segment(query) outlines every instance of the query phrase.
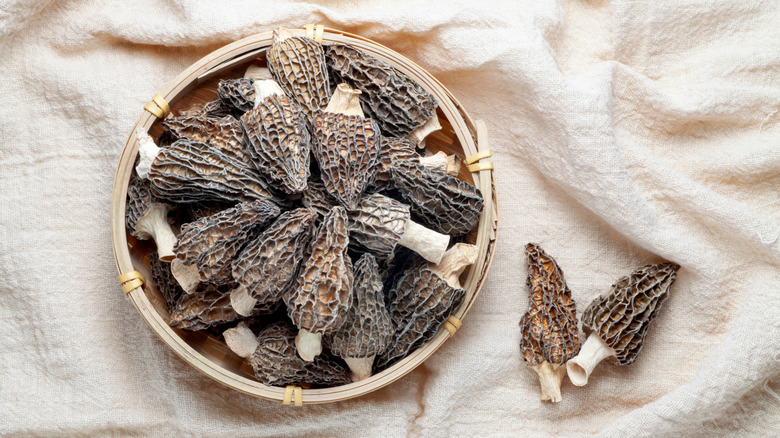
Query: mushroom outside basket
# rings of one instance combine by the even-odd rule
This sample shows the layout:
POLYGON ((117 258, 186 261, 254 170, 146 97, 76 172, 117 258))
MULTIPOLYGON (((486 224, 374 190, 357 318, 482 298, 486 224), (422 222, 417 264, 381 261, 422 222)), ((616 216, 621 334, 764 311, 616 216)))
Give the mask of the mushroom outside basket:
POLYGON ((145 106, 126 143, 115 176, 112 198, 112 233, 114 253, 122 289, 154 331, 185 361, 220 383, 250 395, 288 404, 303 404, 333 402, 357 397, 385 386, 407 374, 434 353, 459 327, 463 318, 474 302, 486 277, 493 256, 498 220, 495 190, 485 125, 482 121, 473 122, 453 96, 432 76, 407 58, 373 41, 344 32, 311 25, 291 32, 322 42, 325 46, 335 43, 350 45, 390 65, 432 94, 440 102, 436 114, 442 129, 429 134, 424 141, 430 153, 443 152, 456 155, 463 163, 456 178, 480 189, 485 201, 477 228, 457 240, 477 245, 478 258, 460 277, 467 296, 432 339, 403 359, 386 369, 363 380, 335 387, 311 389, 296 386, 278 387, 264 385, 257 380, 246 361, 231 351, 222 338, 205 331, 183 331, 169 327, 170 315, 162 293, 150 281, 150 255, 156 252, 151 240, 139 240, 128 231, 125 224, 127 191, 138 153, 137 130, 148 132, 156 141, 163 132, 162 121, 170 113, 178 114, 196 104, 204 104, 217 98, 217 85, 220 79, 240 78, 249 65, 266 66, 266 51, 273 43, 271 30, 229 44, 198 61, 169 83, 145 106))

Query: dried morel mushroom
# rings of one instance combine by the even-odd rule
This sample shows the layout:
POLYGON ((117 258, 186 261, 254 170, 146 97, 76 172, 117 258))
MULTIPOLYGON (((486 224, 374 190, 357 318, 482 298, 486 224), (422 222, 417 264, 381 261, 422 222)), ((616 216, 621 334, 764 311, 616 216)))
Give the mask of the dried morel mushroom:
POLYGON ((449 244, 450 236, 429 229, 411 220, 408 206, 381 194, 377 193, 362 197, 353 211, 349 212, 349 227, 350 243, 355 243, 373 253, 386 258, 392 255, 397 245, 401 245, 409 248, 421 255, 427 260, 435 264, 439 263, 449 244))
POLYGON ((314 154, 320 167, 322 180, 328 191, 347 209, 352 210, 369 183, 373 180, 379 151, 379 129, 371 119, 364 118, 357 95, 360 92, 348 88, 345 84, 340 84, 324 112, 319 113, 315 116, 313 137, 314 141, 314 154))
POLYGON ((666 299, 671 286, 675 280, 679 265, 672 263, 662 263, 643 266, 629 275, 618 280, 607 293, 595 299, 586 309, 582 317, 583 327, 591 332, 578 355, 567 363, 568 376, 574 385, 581 386, 587 384, 589 376, 596 365, 606 357, 615 356, 621 366, 633 363, 640 351, 649 325, 666 299))
POLYGON ((258 170, 268 175, 274 180, 280 183, 286 193, 298 193, 306 189, 306 185, 310 170, 310 139, 304 115, 298 103, 288 98, 274 81, 254 81, 258 89, 256 94, 258 99, 256 106, 241 117, 241 125, 246 133, 247 148, 252 161, 258 170))
POLYGON ((395 330, 394 340, 388 350, 379 357, 376 362, 377 369, 383 369, 401 359, 433 337, 444 322, 460 304, 467 292, 460 285, 459 277, 465 268, 474 263, 478 255, 477 246, 463 243, 459 243, 446 252, 440 264, 416 265, 407 270, 397 283, 392 293, 394 297, 389 309, 395 330))
POLYGON ((479 189, 448 174, 431 170, 418 163, 406 161, 397 161, 391 170, 395 187, 404 199, 409 202, 412 212, 421 218, 426 225, 439 232, 456 236, 465 235, 478 225, 483 205, 483 198, 479 189))
POLYGON ((520 347, 525 360, 539 376, 542 401, 560 402, 561 398, 560 386, 566 371, 565 363, 579 352, 580 345, 575 303, 571 296, 571 292, 566 284, 563 273, 554 259, 536 244, 530 243, 525 246, 528 260, 528 271, 527 284, 530 290, 529 306, 520 323, 522 337, 520 343, 520 347))
POLYGON ((235 328, 226 330, 223 334, 227 344, 237 355, 247 358, 254 371, 256 378, 263 384, 274 386, 280 386, 294 384, 307 384, 329 386, 337 386, 346 384, 350 382, 347 371, 339 364, 331 359, 320 356, 311 361, 305 361, 300 358, 296 350, 295 342, 296 336, 296 328, 290 324, 282 322, 273 324, 263 329, 256 338, 247 325, 242 322, 235 328))
POLYGON ((314 115, 327 105, 331 97, 331 93, 324 52, 322 45, 309 38, 300 36, 293 36, 288 29, 281 28, 274 30, 273 36, 274 42, 267 52, 268 67, 275 80, 285 91, 288 96, 296 100, 303 108, 309 120, 313 119, 314 115))
POLYGON ((305 361, 312 361, 322 350, 321 338, 323 334, 331 333, 339 329, 343 323, 352 301, 351 289, 352 281, 352 269, 349 257, 346 253, 349 241, 347 229, 347 218, 345 210, 341 207, 334 207, 324 218, 316 233, 311 245, 311 255, 303 264, 296 286, 284 299, 288 307, 288 315, 296 326, 300 329, 295 341, 298 352, 305 361))
POLYGON ((254 236, 257 229, 279 215, 280 211, 276 205, 267 201, 254 201, 241 204, 212 216, 206 217, 182 226, 180 234, 174 248, 177 257, 172 266, 174 275, 187 293, 192 293, 200 282, 219 284, 232 283, 232 262, 247 241, 254 236))
POLYGON ((240 78, 236 79, 221 80, 218 85, 217 93, 220 99, 224 104, 232 107, 240 113, 248 111, 255 106, 255 89, 253 83, 253 79, 249 78, 240 78))
POLYGON ((204 143, 218 149, 227 155, 244 163, 250 163, 249 158, 244 151, 244 135, 240 122, 231 116, 226 116, 218 118, 200 115, 166 118, 162 124, 163 128, 171 132, 176 139, 188 139, 195 142, 204 143))
POLYGON ((140 160, 136 170, 141 178, 149 178, 151 190, 154 195, 171 202, 194 202, 208 200, 239 202, 255 200, 270 200, 280 205, 288 205, 289 201, 277 195, 266 181, 260 178, 256 171, 245 164, 206 144, 183 139, 177 141, 165 148, 158 148, 147 133, 138 131, 140 160))
POLYGON ((222 288, 212 285, 200 292, 189 294, 182 294, 172 309, 170 326, 176 328, 184 330, 203 330, 215 325, 237 320, 241 317, 232 309, 230 302, 229 289, 222 288))
POLYGON ((390 170, 396 160, 407 160, 415 162, 419 162, 421 156, 417 153, 415 144, 408 140, 403 138, 382 136, 380 139, 380 145, 376 171, 373 185, 380 189, 384 189, 392 185, 392 177, 390 170))
POLYGON ((150 270, 153 283, 160 292, 170 313, 172 312, 178 300, 184 293, 178 282, 174 277, 171 271, 171 264, 161 261, 153 252, 149 257, 150 270))
POLYGON ((260 235, 246 246, 233 262, 232 269, 232 276, 239 285, 231 294, 233 306, 239 314, 248 316, 257 304, 269 304, 281 302, 284 293, 293 281, 304 255, 304 250, 311 240, 316 213, 307 209, 297 209, 284 213, 260 235))
POLYGON ((385 350, 392 340, 393 328, 390 316, 384 304, 383 284, 379 275, 377 263, 373 256, 367 253, 362 256, 355 264, 353 274, 353 303, 341 328, 333 334, 330 345, 330 349, 333 354, 345 360, 352 373, 352 381, 358 381, 370 377, 375 356, 385 350))
POLYGON ((376 118, 383 132, 392 136, 405 137, 436 115, 435 110, 438 104, 433 95, 401 73, 382 61, 349 46, 341 44, 333 44, 327 47, 327 62, 337 78, 362 91, 360 98, 369 113, 376 118))
POLYGON ((302 202, 305 207, 313 210, 319 215, 324 217, 333 207, 339 205, 338 201, 332 196, 328 192, 323 182, 318 179, 311 178, 308 182, 307 186, 307 190, 302 193, 302 202))
POLYGON ((173 209, 170 205, 160 202, 153 197, 148 184, 134 174, 130 180, 127 192, 126 215, 126 223, 128 231, 135 237, 142 240, 153 239, 157 246, 157 252, 161 260, 170 262, 174 257, 173 248, 176 238, 168 221, 168 213, 173 209))

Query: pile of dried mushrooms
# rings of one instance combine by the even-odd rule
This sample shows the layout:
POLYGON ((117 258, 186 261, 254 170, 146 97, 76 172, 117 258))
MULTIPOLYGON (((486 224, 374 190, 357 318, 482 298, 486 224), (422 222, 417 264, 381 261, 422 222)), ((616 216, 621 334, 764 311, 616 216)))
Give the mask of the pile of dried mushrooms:
POLYGON ((164 133, 156 143, 146 132, 139 132, 139 160, 128 192, 127 229, 139 239, 155 239, 159 251, 150 255, 152 279, 170 309, 170 326, 183 330, 204 330, 221 337, 234 352, 248 361, 259 381, 271 385, 337 386, 366 378, 398 362, 433 337, 466 296, 458 277, 477 258, 476 246, 462 243, 462 237, 476 229, 483 206, 482 193, 475 187, 456 178, 461 158, 441 153, 425 157, 425 136, 439 128, 436 98, 390 65, 347 45, 325 45, 279 28, 267 53, 247 70, 244 77, 219 81, 217 100, 163 120, 164 133))

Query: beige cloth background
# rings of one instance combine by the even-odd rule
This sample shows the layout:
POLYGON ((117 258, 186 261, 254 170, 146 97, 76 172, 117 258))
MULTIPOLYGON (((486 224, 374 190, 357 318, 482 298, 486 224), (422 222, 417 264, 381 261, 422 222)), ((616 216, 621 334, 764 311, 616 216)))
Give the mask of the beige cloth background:
POLYGON ((773 1, 692 0, 669 2, 591 0, 459 2, 232 2, 224 4, 178 0, 121 2, 4 0, 0 5, 0 320, 0 433, 6 436, 583 436, 780 436, 780 401, 763 388, 780 391, 780 366, 773 360, 780 348, 780 7, 773 1), (390 387, 350 402, 296 409, 245 396, 212 382, 176 357, 146 325, 118 287, 111 249, 109 205, 113 175, 123 145, 146 100, 192 62, 233 40, 280 25, 300 26, 312 21, 372 38, 419 62, 455 94, 473 117, 486 119, 491 133, 501 218, 497 251, 485 288, 460 331, 423 366, 390 387), (602 363, 587 386, 578 389, 565 380, 561 404, 540 403, 537 376, 520 361, 518 322, 526 306, 524 243, 538 241, 562 266, 580 311, 615 280, 641 264, 669 259, 682 265, 677 282, 636 363, 626 368, 602 363))

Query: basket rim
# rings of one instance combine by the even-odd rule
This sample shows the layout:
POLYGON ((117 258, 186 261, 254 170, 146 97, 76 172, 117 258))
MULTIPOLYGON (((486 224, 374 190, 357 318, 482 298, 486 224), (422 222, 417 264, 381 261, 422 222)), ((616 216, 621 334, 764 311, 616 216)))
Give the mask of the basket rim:
MULTIPOLYGON (((452 126, 467 157, 487 148, 487 133, 483 123, 474 123, 454 96, 432 75, 404 56, 372 40, 340 30, 324 28, 323 43, 346 43, 376 56, 414 79, 439 99, 440 108, 452 126)), ((253 396, 284 403, 285 388, 265 385, 257 381, 246 378, 226 369, 203 355, 177 335, 152 305, 141 286, 130 291, 127 295, 152 330, 181 358, 211 378, 231 388, 253 396)), ((272 31, 268 30, 241 39, 215 50, 194 63, 167 84, 159 94, 168 102, 174 102, 199 83, 233 66, 247 61, 272 44, 272 31)), ((461 321, 480 293, 494 255, 498 224, 495 182, 492 170, 483 170, 472 174, 476 186, 483 192, 484 208, 480 221, 477 241, 481 256, 471 268, 463 287, 467 294, 462 304, 452 314, 461 321)), ((441 328, 431 340, 391 367, 364 380, 336 387, 301 390, 304 404, 335 402, 358 397, 387 386, 406 375, 430 357, 453 334, 441 328)), ((148 131, 157 118, 143 110, 125 144, 114 176, 111 217, 113 251, 117 269, 120 275, 135 270, 128 246, 125 227, 125 204, 127 188, 137 153, 136 129, 141 128, 148 131)), ((292 29, 295 34, 304 35, 304 29, 292 29)))

